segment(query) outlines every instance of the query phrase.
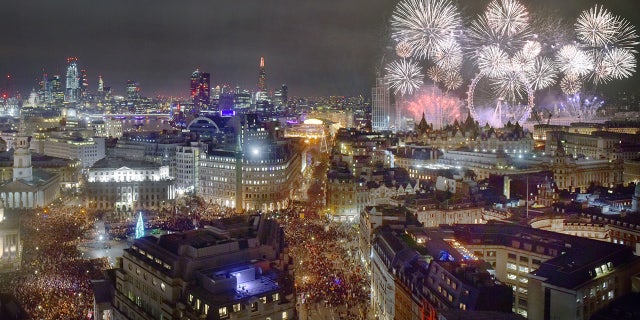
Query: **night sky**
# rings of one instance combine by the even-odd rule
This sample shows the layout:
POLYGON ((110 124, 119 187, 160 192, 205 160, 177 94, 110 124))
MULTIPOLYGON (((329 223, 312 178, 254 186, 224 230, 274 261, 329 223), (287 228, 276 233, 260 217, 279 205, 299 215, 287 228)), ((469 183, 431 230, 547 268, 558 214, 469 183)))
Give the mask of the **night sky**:
MULTIPOLYGON (((86 68, 90 82, 90 90, 95 90, 98 75, 102 75, 107 85, 122 95, 126 80, 131 79, 139 81, 145 95, 188 95, 189 74, 196 68, 211 73, 212 84, 224 83, 248 89, 256 88, 257 70, 260 57, 265 56, 268 88, 274 89, 287 82, 292 95, 369 94, 375 73, 388 43, 388 19, 397 1, 381 0, 240 0, 233 1, 189 0, 180 1, 124 0, 85 1, 71 0, 2 0, 0 4, 0 75, 13 74, 12 87, 26 95, 44 72, 64 75, 66 57, 77 56, 82 68, 86 68)), ((584 9, 597 2, 589 0, 531 0, 537 5, 545 5, 571 21, 584 9)), ((640 1, 634 0, 601 1, 607 8, 640 26, 640 1)), ((466 3, 466 12, 472 12, 489 1, 473 1, 466 3)), ((632 87, 638 80, 636 75, 631 81, 619 82, 621 87, 632 87)))

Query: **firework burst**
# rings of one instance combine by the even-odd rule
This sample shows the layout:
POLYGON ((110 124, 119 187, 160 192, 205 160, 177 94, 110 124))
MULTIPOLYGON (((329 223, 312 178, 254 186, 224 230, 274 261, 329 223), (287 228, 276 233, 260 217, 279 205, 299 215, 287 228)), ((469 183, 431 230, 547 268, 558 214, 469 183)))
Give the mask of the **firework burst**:
POLYGON ((458 69, 462 65, 463 59, 462 51, 461 46, 452 38, 443 43, 441 47, 435 51, 433 58, 437 66, 445 70, 453 70, 458 69))
POLYGON ((555 84, 557 75, 556 76, 557 71, 552 60, 546 57, 536 57, 533 67, 525 72, 527 80, 529 84, 533 90, 540 90, 548 87, 555 84))
POLYGON ((412 93, 423 84, 422 68, 414 61, 405 59, 399 60, 391 63, 386 67, 387 75, 390 87, 393 89, 395 94, 399 93, 403 95, 412 93))
POLYGON ((407 42, 403 41, 397 44, 395 48, 397 56, 404 59, 411 57, 412 53, 412 48, 407 42))
POLYGON ((578 39, 592 47, 602 47, 610 44, 615 40, 617 32, 618 32, 617 27, 618 22, 616 17, 602 6, 597 6, 597 5, 582 12, 575 25, 575 28, 578 39))
POLYGON ((501 49, 497 46, 493 45, 491 46, 487 46, 481 49, 477 54, 477 63, 479 68, 482 73, 490 77, 497 77, 501 75, 505 72, 505 66, 509 65, 509 59, 506 53, 501 49))
POLYGON ((448 0, 403 0, 397 6, 393 13, 391 20, 391 37, 399 43, 406 42, 411 48, 412 53, 418 58, 422 59, 431 58, 433 54, 442 47, 444 43, 452 37, 454 33, 461 25, 460 15, 456 7, 448 0))
POLYGON ((613 48, 606 53, 603 58, 602 63, 603 68, 607 70, 610 77, 617 79, 622 79, 630 77, 635 71, 636 65, 636 59, 634 55, 628 50, 620 48, 613 48))
POLYGON ((571 76, 577 77, 586 75, 593 70, 594 67, 592 59, 588 54, 574 45, 564 45, 559 51, 556 57, 556 61, 560 71, 571 76))
POLYGON ((560 82, 560 86, 563 92, 568 95, 574 95, 580 92, 580 91, 582 87, 582 79, 580 76, 567 74, 562 78, 560 82))
POLYGON ((488 6, 485 14, 487 19, 488 24, 497 34, 501 34, 508 37, 512 37, 526 31, 529 27, 529 17, 526 9, 520 2, 513 0, 493 0, 488 6))

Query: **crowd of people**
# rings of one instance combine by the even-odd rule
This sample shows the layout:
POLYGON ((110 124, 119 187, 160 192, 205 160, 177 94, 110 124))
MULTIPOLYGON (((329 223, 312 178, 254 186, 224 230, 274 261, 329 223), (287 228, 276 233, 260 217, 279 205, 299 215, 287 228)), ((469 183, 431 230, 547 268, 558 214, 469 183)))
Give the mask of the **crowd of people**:
POLYGON ((21 225, 23 246, 22 257, 23 263, 20 271, 1 281, 0 292, 12 294, 22 307, 28 318, 39 319, 86 319, 93 309, 93 296, 90 284, 90 279, 98 279, 102 277, 102 271, 108 267, 106 259, 85 260, 77 249, 77 245, 82 239, 84 234, 92 227, 91 218, 82 209, 54 208, 44 210, 32 211, 22 213, 21 225))
MULTIPOLYGON (((54 207, 24 213, 22 218, 23 262, 21 270, 9 277, 0 276, 0 293, 12 294, 23 308, 29 319, 86 319, 92 313, 93 299, 90 280, 102 278, 102 271, 109 268, 108 259, 85 259, 78 250, 78 246, 95 236, 95 217, 80 208, 66 207, 61 204, 54 207)), ((331 221, 308 208, 298 207, 275 212, 263 213, 277 220, 282 224, 291 254, 296 264, 295 287, 305 303, 343 310, 341 318, 356 319, 364 316, 369 295, 368 278, 355 252, 356 227, 331 221)), ((214 223, 218 219, 233 216, 235 212, 233 208, 203 203, 196 198, 176 205, 173 215, 146 212, 144 218, 146 230, 156 229, 179 232, 214 223)), ((111 239, 126 239, 135 233, 136 216, 127 220, 107 223, 106 231, 111 239)))
POLYGON ((332 308, 344 307, 344 315, 350 319, 355 319, 364 315, 369 297, 369 286, 367 277, 355 251, 355 241, 357 237, 357 230, 354 226, 331 221, 325 217, 302 215, 295 208, 278 212, 276 216, 284 227, 286 239, 293 257, 296 264, 296 288, 306 303, 319 304, 332 308), (355 310, 363 310, 357 314, 350 314, 355 310))

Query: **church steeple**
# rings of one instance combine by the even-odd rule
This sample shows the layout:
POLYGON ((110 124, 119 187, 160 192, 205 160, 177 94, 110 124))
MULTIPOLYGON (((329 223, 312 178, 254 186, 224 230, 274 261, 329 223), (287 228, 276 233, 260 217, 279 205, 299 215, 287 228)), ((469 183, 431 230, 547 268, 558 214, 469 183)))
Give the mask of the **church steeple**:
POLYGON ((24 128, 24 124, 21 120, 19 131, 14 141, 14 154, 13 177, 13 181, 20 180, 24 180, 29 181, 33 179, 31 160, 31 153, 29 147, 29 138, 26 134, 24 128))

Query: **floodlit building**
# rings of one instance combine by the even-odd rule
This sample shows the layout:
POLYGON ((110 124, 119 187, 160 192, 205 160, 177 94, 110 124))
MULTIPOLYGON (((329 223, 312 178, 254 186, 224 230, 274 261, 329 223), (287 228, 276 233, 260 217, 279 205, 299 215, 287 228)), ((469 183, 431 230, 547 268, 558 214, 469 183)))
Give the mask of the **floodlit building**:
POLYGON ((383 131, 390 130, 390 120, 392 116, 391 112, 390 89, 386 78, 376 78, 376 86, 372 88, 372 108, 371 115, 372 131, 383 131))
POLYGON ((20 237, 20 228, 18 219, 7 219, 4 215, 4 208, 0 202, 0 272, 8 272, 20 270, 21 263, 22 243, 20 237))
POLYGON ((288 207, 296 189, 300 182, 301 170, 301 156, 295 145, 290 141, 270 142, 262 141, 249 142, 240 150, 213 149, 201 155, 199 171, 198 194, 207 201, 218 204, 244 210, 274 210, 288 207))
POLYGON ((141 209, 160 209, 166 201, 176 199, 175 179, 169 175, 169 166, 162 166, 155 163, 143 161, 127 160, 119 158, 104 158, 88 169, 87 180, 85 186, 87 207, 105 210, 114 210, 120 212, 131 212, 141 209))
POLYGON ((13 158, 12 181, 4 182, 0 187, 0 197, 4 203, 6 208, 28 209, 46 206, 58 198, 60 191, 60 176, 57 174, 38 169, 33 169, 31 161, 31 151, 29 148, 29 138, 25 136, 19 136, 15 138, 13 158))

